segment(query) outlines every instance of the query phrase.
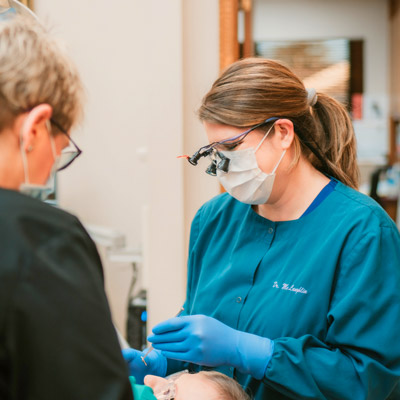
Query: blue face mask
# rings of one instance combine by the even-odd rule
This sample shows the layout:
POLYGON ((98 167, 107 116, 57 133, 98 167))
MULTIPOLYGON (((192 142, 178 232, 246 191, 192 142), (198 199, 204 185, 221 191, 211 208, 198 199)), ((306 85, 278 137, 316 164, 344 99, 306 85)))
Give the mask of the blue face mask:
POLYGON ((26 154, 23 145, 22 134, 20 140, 20 148, 24 171, 25 178, 25 182, 20 185, 19 191, 24 194, 42 201, 45 201, 51 194, 55 192, 55 177, 57 170, 57 156, 53 137, 51 133, 51 128, 48 123, 48 127, 50 138, 50 143, 54 159, 54 163, 50 172, 48 180, 45 184, 33 184, 29 182, 28 164, 26 154))
POLYGON ((20 193, 22 193, 33 198, 43 201, 47 200, 49 196, 55 192, 55 175, 56 171, 54 167, 53 167, 50 173, 50 175, 47 181, 44 185, 38 185, 34 184, 26 183, 21 184, 19 188, 20 193))
POLYGON ((13 8, 5 8, 0 6, 0 21, 2 21, 7 20, 16 16, 17 14, 16 10, 13 8))

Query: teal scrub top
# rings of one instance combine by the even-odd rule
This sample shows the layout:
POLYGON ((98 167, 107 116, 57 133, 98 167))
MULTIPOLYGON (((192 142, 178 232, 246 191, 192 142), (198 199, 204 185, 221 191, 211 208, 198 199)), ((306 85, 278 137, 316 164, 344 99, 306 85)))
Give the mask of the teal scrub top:
MULTIPOLYGON (((216 369, 236 379, 257 399, 372 399, 400 398, 400 391, 397 387, 400 375, 400 236, 397 227, 380 206, 370 198, 338 182, 331 194, 310 213, 297 220, 274 222, 260 216, 248 205, 239 202, 225 192, 203 205, 192 222, 189 252, 187 294, 184 315, 204 314, 215 318, 236 329, 272 339, 274 343, 274 352, 261 381, 227 366, 216 369)), ((168 373, 189 366, 180 362, 169 360, 168 373)), ((197 371, 204 368, 190 364, 189 369, 197 371)))
POLYGON ((134 376, 130 376, 129 378, 131 385, 134 397, 135 400, 157 400, 157 399, 154 394, 152 388, 149 387, 149 386, 137 384, 134 376))

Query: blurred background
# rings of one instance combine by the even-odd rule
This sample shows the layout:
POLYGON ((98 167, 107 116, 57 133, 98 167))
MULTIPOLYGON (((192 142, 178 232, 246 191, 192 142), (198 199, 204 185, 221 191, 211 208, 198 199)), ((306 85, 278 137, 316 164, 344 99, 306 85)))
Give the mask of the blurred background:
POLYGON ((192 153, 206 142, 206 136, 195 114, 202 98, 223 68, 239 58, 254 55, 282 60, 300 75, 308 87, 327 92, 346 104, 353 120, 358 142, 358 154, 362 177, 361 191, 377 199, 400 227, 399 195, 400 176, 400 0, 121 0, 117 1, 95 0, 35 0, 23 2, 34 9, 40 19, 66 47, 80 69, 87 93, 86 115, 82 126, 72 135, 85 154, 67 170, 59 174, 57 196, 59 205, 80 217, 97 243, 104 263, 106 278, 106 288, 116 325, 135 348, 143 345, 147 327, 176 314, 185 299, 187 246, 191 221, 199 206, 221 191, 217 181, 204 173, 207 164, 194 168, 176 156, 192 153))

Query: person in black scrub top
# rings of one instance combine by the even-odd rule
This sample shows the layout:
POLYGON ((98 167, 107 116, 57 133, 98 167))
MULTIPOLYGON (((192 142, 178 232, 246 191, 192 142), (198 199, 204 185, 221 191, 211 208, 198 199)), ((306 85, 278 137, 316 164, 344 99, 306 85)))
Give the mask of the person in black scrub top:
POLYGON ((55 172, 68 166, 81 152, 70 137, 70 132, 82 113, 82 85, 75 67, 39 24, 32 19, 17 16, 0 22, 0 400, 132 400, 133 396, 126 364, 123 359, 104 290, 102 266, 95 245, 76 217, 41 201, 53 189, 55 172))

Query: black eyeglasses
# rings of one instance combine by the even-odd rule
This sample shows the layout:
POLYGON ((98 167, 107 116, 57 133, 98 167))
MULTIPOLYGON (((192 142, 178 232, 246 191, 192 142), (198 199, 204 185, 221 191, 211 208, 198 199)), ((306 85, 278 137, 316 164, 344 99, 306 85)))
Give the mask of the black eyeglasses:
POLYGON ((60 171, 68 167, 82 152, 81 150, 66 131, 53 119, 50 119, 50 122, 62 133, 68 137, 70 144, 62 150, 60 156, 56 159, 57 166, 55 170, 60 171))
POLYGON ((274 117, 267 119, 264 121, 233 137, 225 139, 221 141, 212 143, 202 147, 195 153, 191 157, 187 157, 189 163, 195 166, 197 165, 200 158, 212 155, 218 156, 220 160, 218 162, 215 156, 210 165, 206 170, 206 173, 215 177, 217 169, 218 169, 224 172, 228 172, 230 159, 226 157, 220 152, 216 150, 216 147, 220 145, 231 146, 243 140, 248 134, 257 129, 271 122, 278 120, 280 118, 274 117))

